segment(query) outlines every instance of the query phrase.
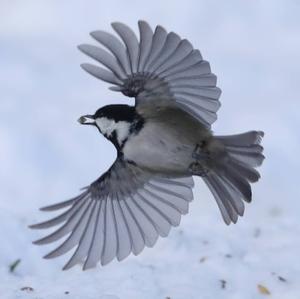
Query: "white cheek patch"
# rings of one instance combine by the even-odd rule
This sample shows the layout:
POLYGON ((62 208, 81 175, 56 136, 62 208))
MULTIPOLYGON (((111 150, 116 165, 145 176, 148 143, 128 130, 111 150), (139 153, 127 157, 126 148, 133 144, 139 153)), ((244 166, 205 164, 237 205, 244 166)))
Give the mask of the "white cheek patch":
POLYGON ((115 130, 118 143, 121 145, 124 140, 128 137, 130 128, 130 123, 123 121, 116 122, 113 120, 104 117, 96 119, 97 126, 98 126, 102 133, 108 137, 110 137, 115 130))
POLYGON ((99 128, 103 134, 107 135, 109 137, 115 129, 116 128, 116 124, 114 120, 111 120, 107 118, 103 117, 101 118, 96 119, 96 123, 99 128))
POLYGON ((123 141, 127 138, 128 138, 130 129, 130 123, 129 123, 125 121, 121 121, 117 123, 117 128, 116 128, 118 143, 121 145, 123 141))

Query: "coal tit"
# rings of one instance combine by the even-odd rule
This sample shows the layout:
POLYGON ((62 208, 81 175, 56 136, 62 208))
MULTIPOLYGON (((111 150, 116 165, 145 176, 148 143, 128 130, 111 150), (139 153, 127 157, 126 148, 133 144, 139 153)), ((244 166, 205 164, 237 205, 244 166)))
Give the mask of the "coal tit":
POLYGON ((81 124, 95 127, 100 133, 113 143, 117 150, 117 158, 109 170, 83 190, 81 194, 69 200, 43 208, 44 211, 66 210, 54 218, 30 227, 40 229, 48 228, 61 224, 61 226, 49 235, 33 243, 48 244, 67 236, 61 245, 45 256, 48 258, 57 257, 77 247, 64 269, 68 269, 78 263, 83 263, 83 269, 94 268, 99 260, 103 266, 116 258, 121 261, 131 253, 138 255, 145 246, 153 247, 159 236, 166 237, 172 226, 179 226, 181 215, 188 213, 189 204, 193 198, 193 176, 200 176, 212 192, 226 224, 235 223, 244 212, 244 201, 250 202, 252 197, 250 184, 259 180, 260 176, 255 168, 263 163, 263 148, 260 144, 263 135, 262 131, 251 131, 241 134, 225 136, 214 136, 210 127, 217 117, 216 113, 220 106, 219 98, 222 92, 216 85, 216 77, 211 71, 209 63, 203 59, 199 51, 194 49, 190 42, 181 38, 173 32, 168 33, 163 27, 157 26, 154 33, 146 21, 139 21, 140 40, 129 27, 118 22, 111 25, 121 39, 103 31, 95 31, 90 35, 103 46, 79 45, 80 50, 104 66, 102 67, 87 63, 82 64, 82 68, 95 77, 112 84, 111 89, 127 96, 135 98, 135 106, 121 105, 109 105, 101 108, 91 115, 84 115, 78 119, 81 124))

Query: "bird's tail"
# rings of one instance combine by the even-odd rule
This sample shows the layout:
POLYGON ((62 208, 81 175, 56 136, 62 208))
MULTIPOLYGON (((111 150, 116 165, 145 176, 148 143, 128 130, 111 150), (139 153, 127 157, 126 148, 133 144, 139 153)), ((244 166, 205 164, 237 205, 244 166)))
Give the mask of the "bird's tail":
POLYGON ((238 216, 242 216, 244 212, 244 204, 243 200, 247 202, 251 202, 252 193, 250 183, 258 182, 260 175, 255 168, 261 165, 264 159, 263 153, 263 148, 260 143, 264 133, 260 131, 251 131, 242 134, 223 136, 215 136, 214 139, 222 148, 222 154, 216 155, 215 159, 213 159, 213 166, 211 169, 203 178, 214 196, 222 214, 225 224, 236 223, 238 216))

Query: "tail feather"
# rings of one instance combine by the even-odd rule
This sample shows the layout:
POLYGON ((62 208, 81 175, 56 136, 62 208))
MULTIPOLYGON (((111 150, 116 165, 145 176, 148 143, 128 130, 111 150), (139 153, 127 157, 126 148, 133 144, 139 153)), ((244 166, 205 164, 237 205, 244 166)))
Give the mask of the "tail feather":
POLYGON ((231 187, 235 189, 246 202, 251 202, 252 198, 252 194, 251 187, 247 179, 237 172, 234 168, 227 165, 226 166, 222 166, 227 170, 224 172, 222 171, 221 175, 217 173, 219 175, 227 182, 227 184, 231 185, 231 187))
POLYGON ((236 223, 238 216, 242 216, 244 212, 244 205, 243 200, 250 203, 252 199, 252 192, 250 184, 258 181, 260 177, 259 172, 254 168, 261 165, 264 159, 263 153, 263 148, 260 143, 264 133, 260 131, 251 131, 243 134, 224 136, 216 136, 215 139, 223 145, 225 150, 225 154, 217 156, 214 166, 204 179, 204 180, 213 194, 226 224, 236 223))
POLYGON ((226 180, 225 180, 220 177, 216 176, 216 178, 220 185, 222 185, 223 189, 225 188, 229 194, 228 197, 228 198, 235 210, 239 216, 243 216, 245 207, 244 203, 241 199, 240 193, 233 187, 229 184, 227 184, 226 180))
POLYGON ((226 146, 239 146, 244 147, 251 146, 255 144, 260 144, 261 141, 264 136, 264 132, 260 131, 250 131, 245 133, 232 135, 222 136, 215 136, 226 146))
POLYGON ((263 153, 263 148, 260 144, 264 134, 262 131, 250 131, 242 134, 223 136, 216 136, 217 140, 218 140, 224 145, 226 150, 230 156, 236 160, 245 164, 252 167, 257 167, 261 165, 264 159, 263 153))
POLYGON ((204 178, 204 180, 212 193, 214 196, 217 204, 221 212, 224 222, 228 225, 232 222, 236 223, 237 219, 237 214, 233 209, 229 202, 229 201, 223 199, 224 197, 224 191, 220 185, 216 184, 216 183, 211 176, 208 180, 208 178, 204 178))
POLYGON ((230 185, 220 177, 218 175, 211 173, 210 175, 204 178, 204 180, 213 194, 216 200, 218 206, 221 212, 223 219, 226 224, 230 224, 231 222, 236 223, 238 219, 238 216, 242 216, 244 213, 244 204, 237 192, 234 188, 230 187, 230 185))
POLYGON ((260 177, 260 175, 258 171, 252 167, 242 162, 235 159, 231 159, 230 161, 229 168, 233 169, 233 171, 235 170, 240 175, 243 177, 245 177, 249 182, 253 183, 258 181, 260 177))

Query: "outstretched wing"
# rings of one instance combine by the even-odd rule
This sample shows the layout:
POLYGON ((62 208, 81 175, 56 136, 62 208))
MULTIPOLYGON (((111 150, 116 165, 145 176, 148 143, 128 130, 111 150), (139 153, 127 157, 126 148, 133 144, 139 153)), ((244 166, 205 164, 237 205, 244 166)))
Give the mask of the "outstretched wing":
POLYGON ((91 32, 92 37, 104 46, 108 51, 96 46, 81 44, 78 49, 102 64, 105 68, 86 63, 82 64, 82 68, 97 78, 113 84, 112 90, 119 91, 128 96, 136 98, 136 105, 144 114, 151 113, 157 109, 170 106, 183 110, 197 119, 205 126, 209 128, 217 117, 216 113, 220 106, 219 98, 222 91, 216 85, 216 77, 211 71, 209 63, 203 59, 199 51, 194 49, 189 41, 181 38, 174 32, 167 33, 163 27, 157 26, 154 33, 148 24, 143 21, 139 21, 140 41, 129 27, 121 23, 113 23, 112 27, 120 37, 122 42, 112 34, 102 31, 91 32))
POLYGON ((145 246, 152 247, 156 243, 158 236, 166 237, 170 230, 171 226, 178 226, 182 214, 188 213, 188 204, 193 198, 192 190, 193 184, 193 177, 177 178, 169 178, 153 175, 142 170, 133 164, 117 159, 111 168, 103 175, 93 183, 80 195, 67 201, 40 209, 46 211, 54 211, 67 208, 63 213, 48 221, 30 226, 35 229, 43 229, 62 224, 59 228, 49 235, 33 243, 38 244, 48 244, 67 236, 60 246, 44 257, 52 258, 62 255, 76 246, 76 250, 63 269, 68 269, 78 263, 84 262, 83 269, 94 268, 99 260, 103 266, 116 257, 120 261, 127 257, 131 252, 135 255, 139 254, 145 246))

